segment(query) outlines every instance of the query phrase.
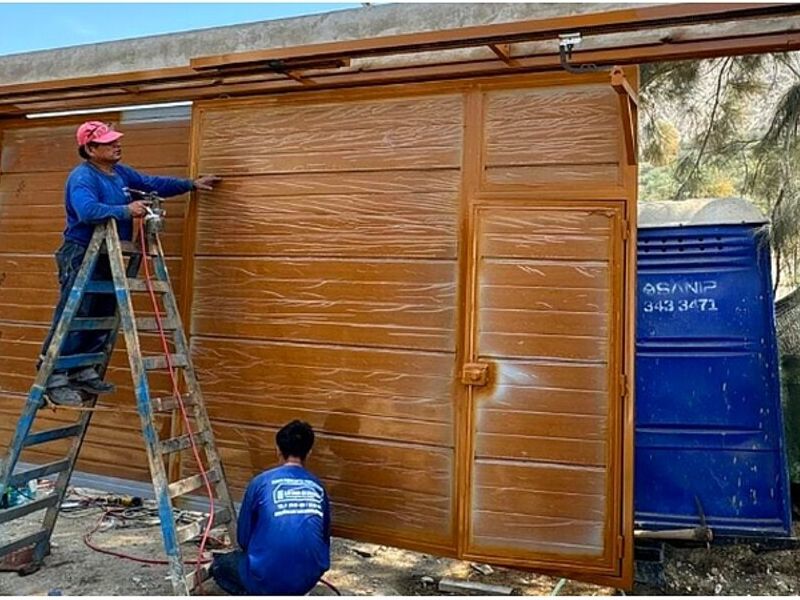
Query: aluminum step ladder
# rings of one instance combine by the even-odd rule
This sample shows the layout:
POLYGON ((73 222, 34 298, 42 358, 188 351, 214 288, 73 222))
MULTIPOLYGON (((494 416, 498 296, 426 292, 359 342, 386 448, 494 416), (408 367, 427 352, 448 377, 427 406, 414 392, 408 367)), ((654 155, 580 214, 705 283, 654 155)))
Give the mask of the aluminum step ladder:
POLYGON ((214 527, 224 526, 234 544, 236 540, 234 507, 228 488, 203 399, 190 358, 188 347, 157 231, 145 235, 150 243, 145 253, 131 242, 120 242, 116 222, 110 220, 96 227, 67 303, 29 394, 5 459, 0 464, 0 498, 6 491, 35 479, 57 475, 52 492, 26 503, 0 510, 0 526, 37 511, 45 510, 41 527, 33 533, 12 541, 0 536, 0 559, 21 549, 34 549, 30 571, 37 569, 50 550, 50 539, 83 441, 97 402, 97 395, 86 397, 84 407, 77 409, 78 419, 71 425, 32 432, 36 416, 45 404, 46 383, 52 371, 91 366, 103 377, 108 366, 120 326, 125 338, 136 401, 151 473, 173 588, 176 595, 189 595, 208 574, 207 568, 197 572, 191 564, 185 569, 180 545, 204 533, 210 517, 214 527), (207 488, 201 472, 170 484, 164 461, 174 454, 192 447, 192 438, 200 454, 205 454, 205 473, 214 493, 215 512, 199 522, 178 526, 174 520, 173 500, 207 488), (15 473, 23 449, 65 439, 73 440, 64 458, 15 473), (60 356, 61 348, 69 332, 88 330, 109 331, 104 351, 100 353, 60 356), (155 371, 167 369, 170 364, 182 374, 187 393, 156 398, 151 396, 148 375, 155 371), (155 420, 156 415, 180 414, 180 403, 193 414, 196 431, 168 439, 160 439, 155 420), (114 294, 117 306, 115 317, 96 319, 76 317, 84 294, 114 294), (139 332, 170 332, 175 353, 142 356, 139 332), (159 329, 156 317, 136 318, 132 293, 157 294, 163 306, 157 309, 164 319, 159 329), (93 280, 92 275, 102 252, 108 255, 113 281, 93 280), (136 277, 144 259, 153 274, 150 280, 136 277))

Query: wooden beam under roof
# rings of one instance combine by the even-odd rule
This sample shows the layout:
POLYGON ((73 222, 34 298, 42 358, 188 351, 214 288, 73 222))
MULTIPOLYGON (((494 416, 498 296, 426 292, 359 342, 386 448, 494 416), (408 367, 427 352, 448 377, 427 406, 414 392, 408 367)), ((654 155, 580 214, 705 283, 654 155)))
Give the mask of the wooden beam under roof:
POLYGON ((353 58, 484 46, 553 38, 565 33, 580 32, 583 36, 629 31, 639 29, 766 17, 783 14, 800 14, 800 5, 781 3, 706 3, 702 4, 669 4, 533 20, 373 38, 361 40, 313 44, 295 47, 227 54, 191 59, 190 66, 196 70, 221 69, 273 61, 303 61, 312 66, 314 62, 346 57, 353 58))

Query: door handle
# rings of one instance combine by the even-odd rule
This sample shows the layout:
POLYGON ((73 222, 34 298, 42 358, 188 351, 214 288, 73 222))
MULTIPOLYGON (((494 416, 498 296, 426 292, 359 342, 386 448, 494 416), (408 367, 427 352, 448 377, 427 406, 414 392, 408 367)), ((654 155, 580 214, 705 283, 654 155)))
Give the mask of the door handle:
POLYGON ((473 362, 462 365, 461 382, 466 385, 477 386, 483 386, 487 385, 489 378, 489 370, 490 364, 485 362, 473 362))

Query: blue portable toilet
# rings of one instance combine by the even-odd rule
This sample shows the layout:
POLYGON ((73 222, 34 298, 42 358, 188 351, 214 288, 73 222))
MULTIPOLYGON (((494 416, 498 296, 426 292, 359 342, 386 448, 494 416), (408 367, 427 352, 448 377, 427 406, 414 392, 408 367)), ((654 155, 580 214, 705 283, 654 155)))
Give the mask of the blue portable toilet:
POLYGON ((765 237, 766 219, 753 205, 742 199, 706 199, 639 204, 636 367, 635 527, 650 530, 694 527, 701 524, 701 511, 715 535, 791 535, 791 507, 780 398, 779 373, 769 247, 765 237))

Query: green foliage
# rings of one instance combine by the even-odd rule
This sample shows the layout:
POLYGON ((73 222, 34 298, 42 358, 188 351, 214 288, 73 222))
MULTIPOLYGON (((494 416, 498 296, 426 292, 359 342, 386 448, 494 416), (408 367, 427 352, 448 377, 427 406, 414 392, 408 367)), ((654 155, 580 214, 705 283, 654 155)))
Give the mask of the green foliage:
POLYGON ((779 268, 777 278, 779 283, 798 285, 800 238, 800 87, 800 63, 797 52, 648 65, 641 68, 640 108, 640 196, 643 201, 707 197, 743 196, 756 203, 772 220, 771 241, 779 268))
POLYGON ((678 184, 670 167, 666 166, 654 166, 647 163, 643 163, 640 169, 639 176, 639 195, 640 201, 665 201, 673 199, 677 190, 678 184))

